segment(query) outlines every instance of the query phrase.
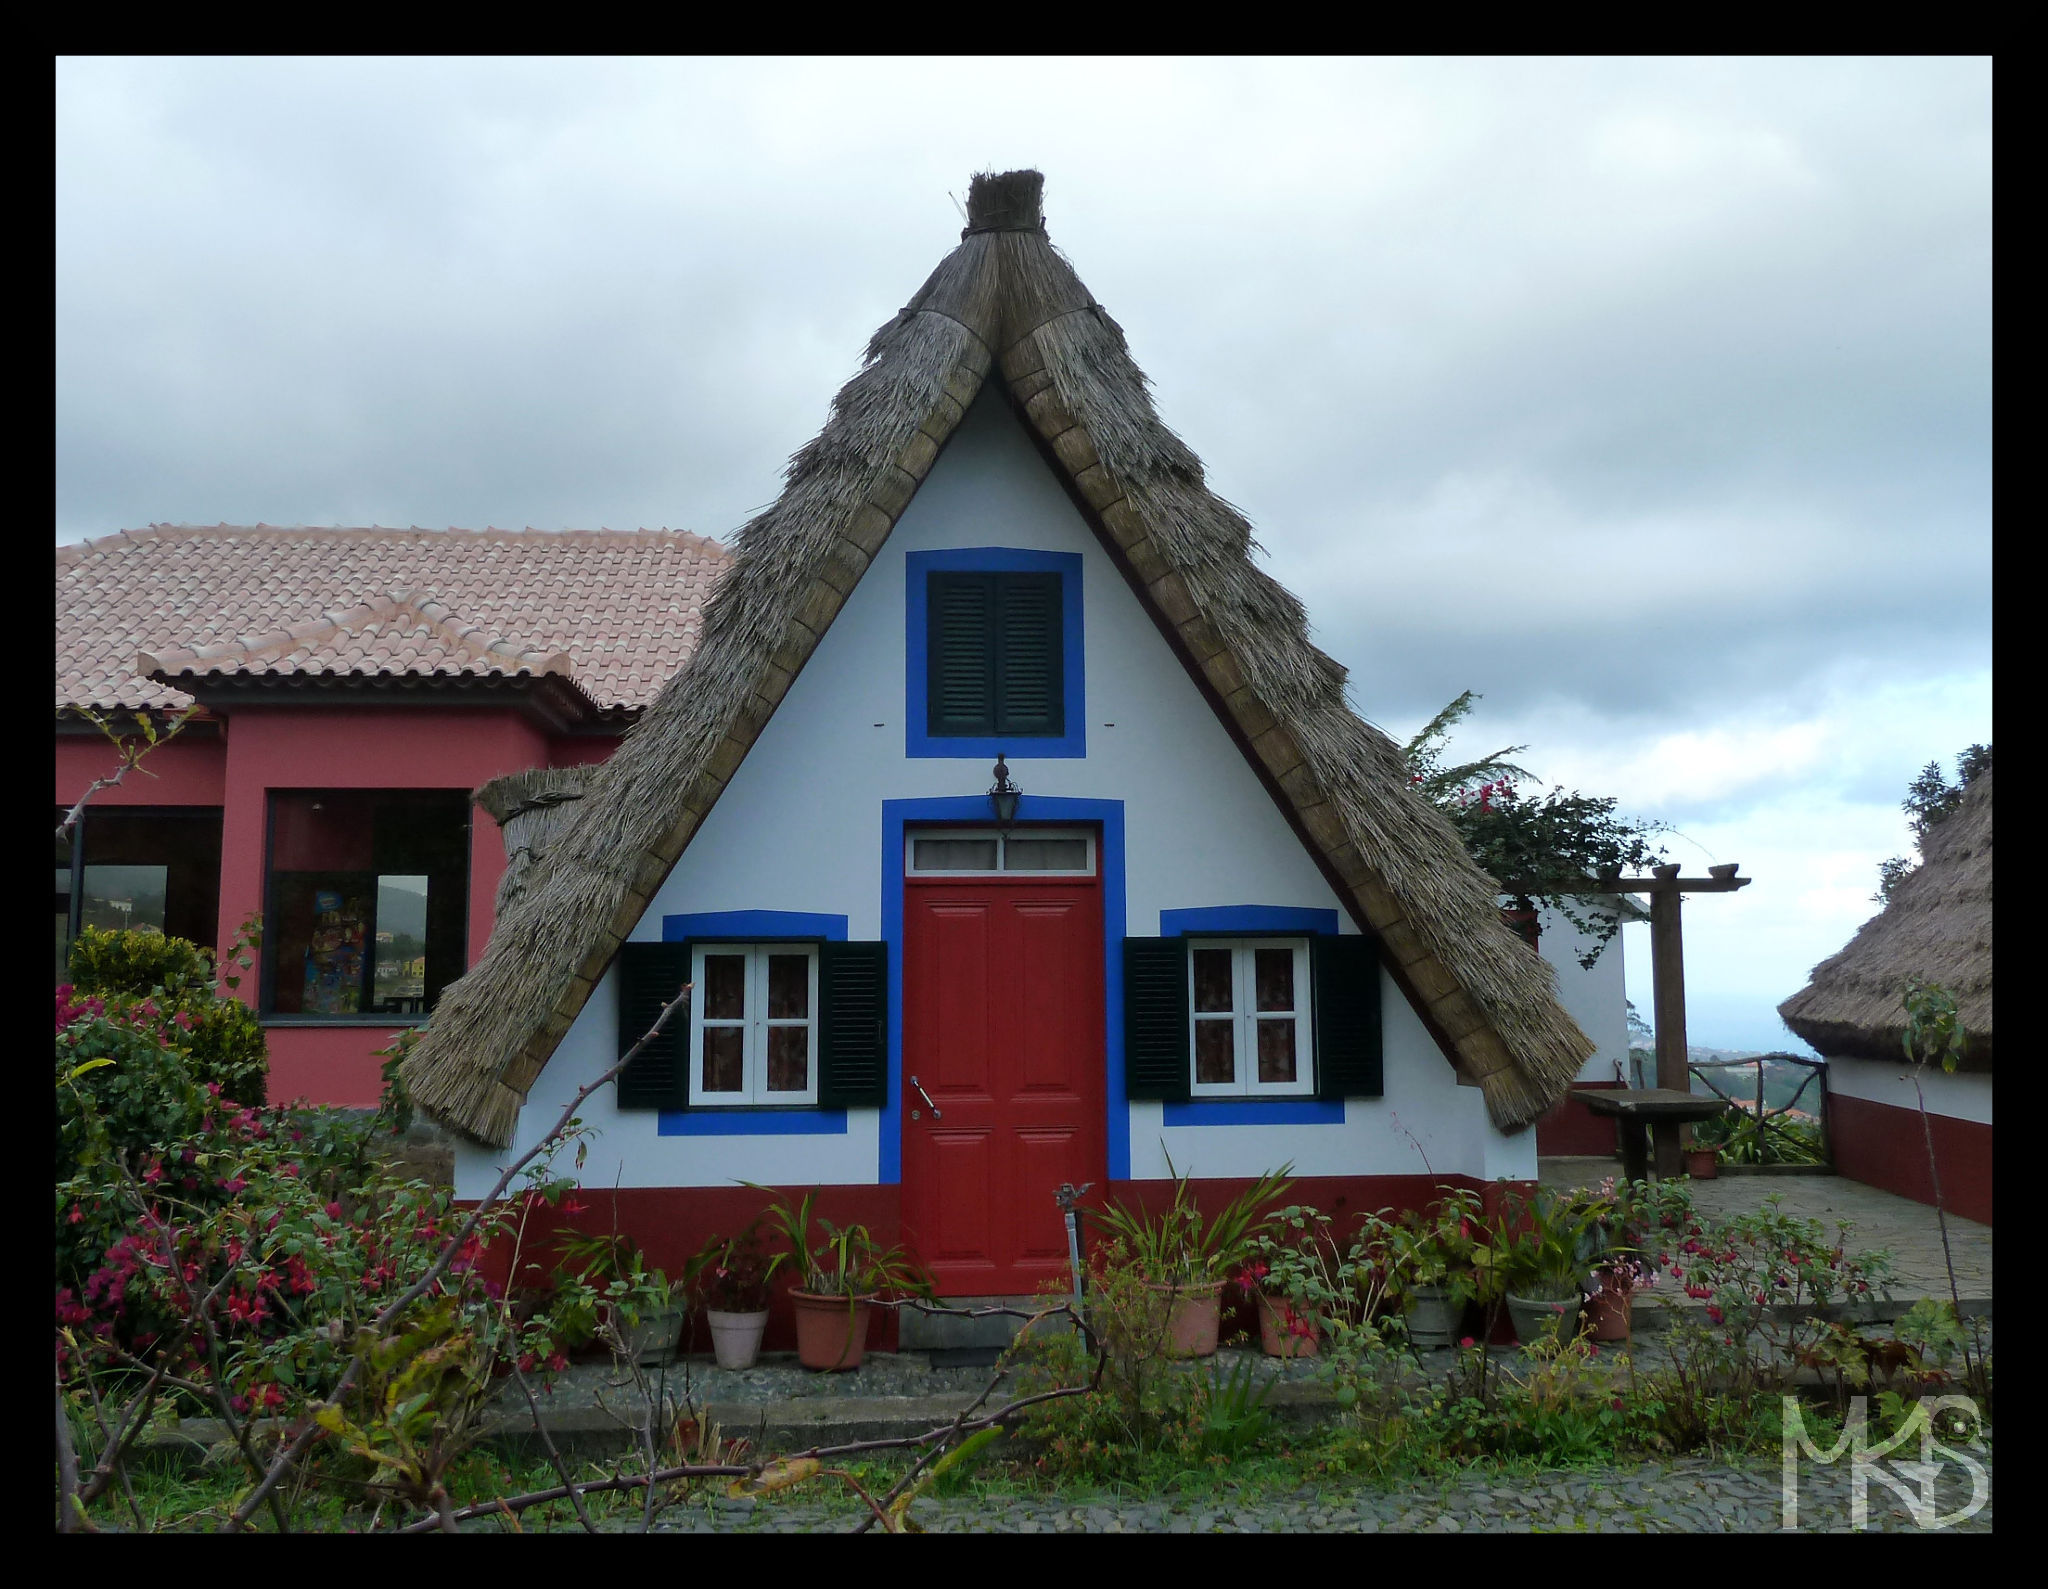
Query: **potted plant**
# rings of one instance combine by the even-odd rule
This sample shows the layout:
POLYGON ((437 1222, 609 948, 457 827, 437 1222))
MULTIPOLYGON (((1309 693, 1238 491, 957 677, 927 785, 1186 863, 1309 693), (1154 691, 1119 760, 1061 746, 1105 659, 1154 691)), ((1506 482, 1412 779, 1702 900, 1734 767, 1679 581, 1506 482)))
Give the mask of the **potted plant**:
POLYGON ((554 1309, 565 1342, 598 1343, 605 1351, 620 1352, 639 1364, 652 1365, 667 1361, 675 1352, 686 1316, 686 1305, 658 1268, 649 1268, 638 1245, 620 1232, 570 1232, 558 1238, 560 1260, 554 1273, 557 1300, 554 1309))
POLYGON ((1570 1338, 1578 1332, 1580 1305, 1596 1261, 1606 1250, 1605 1227, 1614 1207, 1605 1199, 1538 1188, 1532 1196, 1508 1198, 1499 1225, 1497 1278, 1519 1339, 1527 1346, 1552 1337, 1570 1338))
POLYGON ((770 1282, 789 1257, 788 1251, 767 1252, 758 1217, 737 1234, 711 1237, 690 1261, 685 1272, 686 1282, 703 1303, 718 1367, 742 1371, 755 1365, 769 1316, 770 1282))
POLYGON ((1438 1187, 1441 1197, 1430 1207, 1405 1210, 1386 1231, 1383 1244, 1388 1270, 1388 1291, 1401 1304, 1410 1343, 1417 1348, 1446 1348, 1459 1338, 1465 1307, 1480 1295, 1482 1257, 1491 1253, 1485 1241, 1485 1219, 1478 1194, 1469 1188, 1438 1187))
POLYGON ((795 1314, 799 1362, 809 1370, 842 1371, 857 1368, 863 1360, 874 1303, 888 1293, 930 1295, 930 1285, 900 1247, 883 1247, 863 1225, 840 1226, 819 1217, 813 1234, 813 1211, 818 1189, 812 1188, 795 1207, 780 1198, 767 1210, 767 1218, 781 1231, 800 1279, 789 1293, 795 1314))
POLYGON ((1325 1338, 1368 1326, 1383 1292, 1384 1274, 1380 1251, 1387 1231, 1382 1214, 1368 1215, 1347 1248, 1338 1246, 1329 1216, 1303 1204, 1276 1210, 1254 1237, 1249 1257, 1237 1276, 1240 1287, 1252 1298, 1259 1318, 1262 1350, 1271 1357, 1316 1357, 1325 1338))
POLYGON ((1291 1185, 1291 1164, 1267 1173, 1207 1217, 1195 1203, 1189 1178, 1177 1172, 1168 1157, 1175 1192, 1169 1209, 1157 1216, 1117 1203, 1097 1216, 1097 1223, 1113 1238, 1122 1239, 1142 1279, 1165 1300, 1167 1351, 1174 1356, 1207 1357, 1216 1351, 1220 1324, 1222 1289, 1231 1273, 1245 1263, 1264 1220, 1257 1214, 1260 1206, 1282 1195, 1291 1185))
POLYGON ((1597 1342, 1620 1342, 1630 1339, 1633 1297, 1636 1291, 1655 1284, 1655 1268, 1639 1259, 1618 1256, 1596 1269, 1587 1290, 1583 1308, 1583 1317, 1587 1333, 1597 1342))

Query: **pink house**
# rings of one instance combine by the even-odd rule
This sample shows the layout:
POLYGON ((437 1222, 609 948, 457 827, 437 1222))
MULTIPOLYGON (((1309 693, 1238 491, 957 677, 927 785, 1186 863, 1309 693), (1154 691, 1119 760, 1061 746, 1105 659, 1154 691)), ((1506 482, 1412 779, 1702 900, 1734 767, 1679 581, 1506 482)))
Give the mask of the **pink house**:
POLYGON ((86 711, 131 729, 135 712, 163 723, 190 707, 190 721, 118 786, 93 793, 71 842, 57 845, 57 962, 80 925, 149 926, 216 946, 256 912, 266 923, 258 974, 240 986, 267 1026, 274 1098, 356 1106, 376 1101, 380 1047, 424 1015, 487 944, 507 852, 493 823, 475 821, 470 791, 504 773, 602 762, 697 643, 702 607, 727 559, 718 543, 689 533, 225 527, 156 526, 57 549, 56 805, 60 814, 119 760, 86 711))

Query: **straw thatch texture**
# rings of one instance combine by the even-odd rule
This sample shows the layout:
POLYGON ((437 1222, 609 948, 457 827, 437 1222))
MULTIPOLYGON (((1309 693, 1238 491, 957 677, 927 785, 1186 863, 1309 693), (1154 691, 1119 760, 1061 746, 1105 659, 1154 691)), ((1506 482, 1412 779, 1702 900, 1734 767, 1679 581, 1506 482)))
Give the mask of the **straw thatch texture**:
POLYGON ((1902 1061, 1905 1017, 1900 1000, 1903 983, 1910 978, 1939 984, 1955 997, 1968 1037, 1964 1065, 1988 1070, 1992 1057, 1992 773, 1988 769, 1971 781, 1955 811, 1926 834, 1921 865, 1898 882, 1885 909, 1866 923, 1842 951, 1813 968, 1808 986, 1778 1007, 1787 1026, 1823 1055, 1902 1061))
POLYGON ((865 368, 840 392, 825 430, 791 460, 782 497, 733 539, 734 565, 706 611, 702 646, 590 784, 552 850, 498 924, 482 962, 448 990, 407 1066, 414 1098, 449 1126, 494 1146, 507 1143, 526 1091, 874 555, 994 365, 1098 531, 1361 920, 1379 936, 1389 967, 1503 1128, 1529 1123, 1562 1093, 1593 1046, 1557 1003, 1553 972, 1499 921, 1496 885, 1473 865, 1450 826, 1410 789, 1399 748, 1345 705, 1345 670, 1310 644, 1302 605, 1252 564, 1247 521, 1207 488, 1199 458, 1159 420, 1122 334, 1048 242, 1040 218, 1038 173, 975 177, 963 240, 868 346, 865 368))
POLYGON ((501 826, 508 863, 494 900, 494 919, 502 919, 525 886, 537 862, 551 850, 584 793, 592 768, 582 766, 558 769, 535 768, 491 780, 473 792, 472 800, 501 826))

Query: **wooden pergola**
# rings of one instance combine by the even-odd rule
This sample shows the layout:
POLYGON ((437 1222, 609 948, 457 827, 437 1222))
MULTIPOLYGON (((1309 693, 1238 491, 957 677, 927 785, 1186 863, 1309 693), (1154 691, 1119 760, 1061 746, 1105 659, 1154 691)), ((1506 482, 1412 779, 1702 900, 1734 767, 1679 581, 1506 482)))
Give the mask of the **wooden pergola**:
MULTIPOLYGON (((1656 1085, 1654 1089, 1626 1089, 1596 1095, 1604 1106, 1596 1112, 1618 1115, 1628 1133, 1636 1133, 1646 1124, 1655 1143, 1655 1170, 1660 1177, 1677 1175, 1681 1164, 1681 1129, 1693 1120, 1720 1113, 1727 1105, 1716 1098, 1712 1105, 1690 1101, 1681 912, 1683 894, 1731 892, 1749 885, 1754 879, 1737 877, 1737 863, 1710 866, 1706 877, 1681 877, 1678 864, 1654 866, 1649 877, 1604 877, 1583 879, 1583 887, 1560 888, 1556 885, 1504 885, 1503 892, 1514 894, 1567 893, 1598 897, 1645 894, 1650 898, 1656 1085)), ((1628 1143, 1633 1149, 1639 1140, 1632 1134, 1628 1143)))

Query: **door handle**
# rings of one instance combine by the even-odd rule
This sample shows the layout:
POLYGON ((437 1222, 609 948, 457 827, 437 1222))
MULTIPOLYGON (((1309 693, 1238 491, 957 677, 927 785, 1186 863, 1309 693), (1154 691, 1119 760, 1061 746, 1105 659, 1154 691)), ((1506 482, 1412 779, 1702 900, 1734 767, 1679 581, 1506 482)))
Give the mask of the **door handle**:
POLYGON ((908 1078, 910 1086, 916 1090, 935 1119, 942 1118, 942 1112, 932 1101, 919 1082, 918 1077, 913 1074, 908 1078))

